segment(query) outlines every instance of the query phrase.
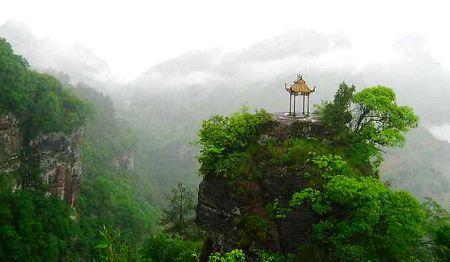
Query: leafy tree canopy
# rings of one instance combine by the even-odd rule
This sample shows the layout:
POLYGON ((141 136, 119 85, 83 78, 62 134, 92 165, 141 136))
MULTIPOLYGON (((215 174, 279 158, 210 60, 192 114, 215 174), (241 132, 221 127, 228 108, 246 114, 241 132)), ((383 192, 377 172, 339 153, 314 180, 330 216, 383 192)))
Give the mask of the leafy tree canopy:
POLYGON ((355 92, 355 86, 350 86, 345 83, 341 83, 337 92, 332 102, 325 102, 318 107, 319 114, 325 125, 329 127, 333 134, 333 142, 347 145, 354 149, 353 154, 358 154, 366 161, 372 163, 376 170, 379 166, 382 159, 380 154, 386 147, 403 146, 405 139, 405 133, 418 125, 418 118, 410 107, 406 106, 401 106, 396 103, 396 95, 392 89, 384 86, 377 86, 366 88, 359 92, 355 92))
POLYGON ((62 131, 68 133, 81 126, 91 111, 87 103, 74 96, 68 88, 63 87, 57 79, 51 76, 30 70, 27 61, 20 56, 14 53, 9 43, 4 39, 0 37, 0 94, 0 114, 10 113, 14 114, 19 121, 25 143, 26 144, 38 134, 51 132, 62 131))
POLYGON ((400 106, 396 104, 396 95, 392 89, 382 86, 377 86, 364 89, 354 95, 353 101, 355 105, 356 112, 356 116, 351 124, 352 130, 358 138, 379 147, 389 147, 403 145, 405 139, 403 134, 412 128, 417 127, 418 123, 418 118, 414 113, 411 107, 405 106, 400 106))
POLYGON ((180 182, 173 188, 171 193, 169 197, 169 204, 167 208, 163 209, 163 213, 162 222, 165 227, 165 231, 171 235, 178 235, 185 239, 193 239, 198 238, 199 233, 194 222, 195 212, 195 192, 191 189, 185 186, 180 182))
POLYGON ((233 114, 229 117, 225 117, 217 115, 203 122, 199 134, 199 143, 202 147, 198 158, 200 163, 200 173, 203 175, 210 175, 214 174, 226 176, 232 176, 233 170, 240 166, 241 161, 246 159, 247 155, 246 151, 250 145, 258 139, 262 131, 267 125, 272 117, 264 110, 258 111, 254 114, 250 113, 247 108, 243 108, 242 110, 233 114))

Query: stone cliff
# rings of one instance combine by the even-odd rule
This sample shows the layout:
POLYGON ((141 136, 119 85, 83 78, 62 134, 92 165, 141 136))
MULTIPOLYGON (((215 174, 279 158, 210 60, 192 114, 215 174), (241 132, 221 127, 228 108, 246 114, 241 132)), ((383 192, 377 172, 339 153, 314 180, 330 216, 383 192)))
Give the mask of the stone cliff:
MULTIPOLYGON (((66 201, 73 207, 75 207, 77 198, 81 187, 82 171, 80 157, 80 147, 82 140, 82 133, 80 130, 71 134, 57 133, 44 134, 40 135, 30 143, 37 153, 42 179, 47 186, 50 193, 66 201)), ((20 162, 19 157, 22 141, 17 121, 10 115, 0 116, 0 160, 1 162, 0 171, 2 175, 12 174, 19 166, 20 162)))
POLYGON ((20 133, 17 121, 10 115, 0 116, 0 166, 1 174, 5 174, 10 173, 17 169, 19 165, 19 158, 21 139, 20 133))
MULTIPOLYGON (((282 252, 286 253, 295 252, 301 244, 308 242, 312 234, 312 224, 317 221, 317 217, 308 205, 293 210, 277 218, 273 211, 276 206, 288 206, 293 194, 306 186, 309 180, 300 174, 308 173, 305 166, 291 166, 277 163, 265 153, 258 153, 253 155, 247 167, 247 177, 231 183, 226 178, 218 176, 205 176, 199 187, 196 222, 207 234, 203 257, 212 252, 225 252, 238 248, 242 249, 249 255, 248 259, 252 260, 252 255, 263 249, 275 252, 282 252)), ((289 117, 284 113, 273 114, 273 125, 271 129, 261 135, 258 144, 262 145, 271 140, 275 140, 282 144, 292 138, 312 139, 326 142, 327 134, 321 122, 313 115, 309 116, 289 117)))
POLYGON ((135 154, 134 150, 128 150, 127 152, 113 159, 113 167, 118 170, 130 170, 134 169, 134 162, 135 154))

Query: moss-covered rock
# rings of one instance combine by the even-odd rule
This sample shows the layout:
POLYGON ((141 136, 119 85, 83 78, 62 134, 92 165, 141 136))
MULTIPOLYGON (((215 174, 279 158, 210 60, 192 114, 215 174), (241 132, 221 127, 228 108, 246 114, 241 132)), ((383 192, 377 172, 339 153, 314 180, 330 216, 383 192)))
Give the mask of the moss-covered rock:
MULTIPOLYGON (((327 136, 326 130, 322 127, 321 123, 314 115, 294 118, 281 113, 263 117, 254 117, 265 121, 258 121, 257 126, 251 128, 254 132, 251 136, 245 147, 239 147, 240 152, 246 157, 239 159, 239 168, 230 169, 226 175, 220 172, 214 173, 214 168, 205 168, 208 163, 200 158, 200 162, 208 172, 203 173, 204 178, 199 187, 197 214, 197 223, 206 230, 208 236, 212 242, 211 252, 217 251, 226 252, 236 249, 243 249, 248 255, 249 260, 261 250, 290 253, 296 252, 301 244, 307 244, 312 234, 312 226, 318 219, 309 205, 287 212, 293 194, 299 190, 319 181, 314 182, 314 166, 311 161, 315 154, 332 152, 327 136)), ((217 159, 222 159, 233 156, 234 152, 229 150, 222 150, 228 155, 216 155, 217 159)), ((251 117, 236 114, 231 117, 251 117)), ((237 148, 232 145, 228 143, 229 148, 237 148)), ((223 130, 227 130, 227 126, 222 126, 223 130)), ((246 112, 241 114, 250 114, 246 112)))
POLYGON ((203 255, 215 252, 225 253, 235 249, 243 250, 249 262, 259 259, 265 254, 273 253, 303 261, 374 259, 398 260, 406 256, 413 258, 421 248, 418 244, 425 235, 426 220, 425 213, 418 202, 408 192, 393 192, 377 178, 376 170, 369 160, 358 155, 354 145, 338 143, 330 136, 323 124, 315 115, 294 118, 282 113, 269 115, 262 110, 253 115, 245 111, 227 117, 215 117, 205 122, 200 133, 200 143, 203 147, 199 158, 203 179, 199 187, 196 222, 208 235, 203 255))

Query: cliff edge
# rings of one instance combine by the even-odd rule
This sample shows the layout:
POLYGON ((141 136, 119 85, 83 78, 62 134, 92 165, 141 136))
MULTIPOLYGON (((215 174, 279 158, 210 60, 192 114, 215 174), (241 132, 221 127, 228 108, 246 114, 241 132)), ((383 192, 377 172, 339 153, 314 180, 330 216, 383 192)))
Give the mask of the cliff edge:
POLYGON ((326 143, 327 133, 321 122, 315 115, 294 117, 289 116, 285 113, 272 114, 270 126, 261 134, 254 146, 258 149, 252 150, 246 163, 244 175, 233 181, 226 177, 215 175, 205 175, 199 187, 196 223, 205 230, 208 239, 205 243, 204 253, 221 252, 226 252, 236 248, 242 249, 248 254, 254 254, 260 250, 269 250, 273 252, 295 253, 299 246, 308 242, 312 234, 312 225, 317 221, 317 217, 309 205, 302 206, 284 214, 277 214, 275 208, 280 207, 288 207, 293 194, 309 184, 308 167, 288 162, 285 163, 273 155, 289 153, 282 148, 293 139, 302 139, 305 148, 311 143, 326 143))
MULTIPOLYGON (((70 134, 65 134, 61 132, 39 135, 31 141, 31 145, 37 155, 42 178, 50 193, 59 198, 64 200, 73 207, 75 207, 77 198, 81 188, 82 173, 80 155, 82 136, 82 131, 79 130, 70 134)), ((20 165, 20 153, 22 145, 22 140, 17 120, 11 115, 4 115, 0 117, 0 158, 1 162, 0 171, 1 175, 6 175, 14 173, 20 165)))

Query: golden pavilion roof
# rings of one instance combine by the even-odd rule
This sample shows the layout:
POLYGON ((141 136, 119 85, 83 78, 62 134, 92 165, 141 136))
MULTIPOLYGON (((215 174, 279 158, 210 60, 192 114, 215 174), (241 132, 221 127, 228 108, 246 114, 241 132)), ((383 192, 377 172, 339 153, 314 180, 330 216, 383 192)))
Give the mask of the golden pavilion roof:
POLYGON ((307 84, 305 80, 303 80, 302 76, 299 76, 293 83, 289 88, 289 91, 293 93, 291 94, 297 95, 301 94, 302 95, 308 95, 315 91, 315 88, 313 89, 310 88, 307 84))

